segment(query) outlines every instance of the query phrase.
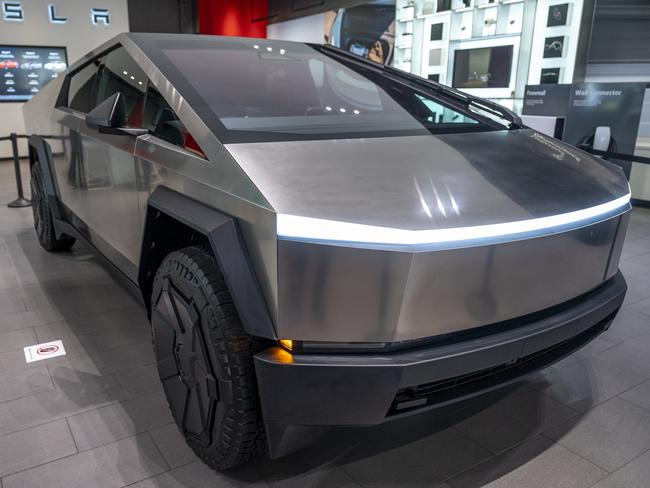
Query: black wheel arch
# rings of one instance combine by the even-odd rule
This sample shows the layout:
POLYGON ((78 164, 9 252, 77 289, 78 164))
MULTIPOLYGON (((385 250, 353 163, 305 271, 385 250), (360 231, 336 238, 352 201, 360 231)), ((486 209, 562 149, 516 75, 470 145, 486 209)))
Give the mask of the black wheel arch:
POLYGON ((138 282, 143 300, 150 315, 151 297, 155 273, 167 254, 175 250, 192 245, 205 245, 211 250, 223 275, 246 333, 256 337, 277 340, 277 334, 260 287, 256 277, 235 219, 169 188, 159 185, 149 197, 147 204, 138 276, 138 282))
POLYGON ((62 214, 59 204, 59 191, 53 167, 53 153, 50 145, 42 136, 32 135, 28 140, 30 172, 34 165, 38 164, 41 170, 50 208, 55 219, 60 219, 62 214))

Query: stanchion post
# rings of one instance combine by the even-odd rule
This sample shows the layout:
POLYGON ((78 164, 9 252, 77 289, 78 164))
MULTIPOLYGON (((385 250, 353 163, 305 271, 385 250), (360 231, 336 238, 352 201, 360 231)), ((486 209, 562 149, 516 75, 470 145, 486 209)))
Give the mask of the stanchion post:
POLYGON ((10 133, 10 139, 12 147, 13 157, 18 198, 7 204, 8 207, 13 208, 31 207, 31 201, 25 198, 23 191, 21 170, 18 149, 18 138, 16 133, 10 133))

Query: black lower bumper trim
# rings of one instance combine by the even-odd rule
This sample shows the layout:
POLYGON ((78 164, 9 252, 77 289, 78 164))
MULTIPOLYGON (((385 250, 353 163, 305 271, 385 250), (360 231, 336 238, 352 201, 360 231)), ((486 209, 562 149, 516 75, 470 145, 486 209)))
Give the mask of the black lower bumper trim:
POLYGON ((600 287, 554 312, 517 327, 466 340, 412 350, 380 354, 292 354, 279 347, 269 348, 254 357, 264 419, 271 432, 283 431, 282 426, 374 425, 413 411, 445 404, 495 388, 549 365, 576 350, 608 327, 622 303, 627 289, 624 279, 620 272, 600 287))
POLYGON ((486 391, 516 381, 522 377, 535 372, 565 357, 588 343, 605 330, 614 319, 617 312, 613 312, 599 323, 572 338, 518 359, 489 368, 459 376, 415 386, 399 390, 388 412, 387 417, 407 413, 424 408, 430 405, 440 406, 470 396, 474 393, 486 391))

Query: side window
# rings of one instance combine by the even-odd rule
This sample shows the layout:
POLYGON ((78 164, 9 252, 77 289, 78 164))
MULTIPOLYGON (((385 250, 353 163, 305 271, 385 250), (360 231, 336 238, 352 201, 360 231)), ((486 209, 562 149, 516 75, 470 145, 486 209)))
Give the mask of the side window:
POLYGON ((155 88, 150 86, 148 90, 143 117, 143 123, 142 127, 148 129, 153 135, 178 146, 195 153, 202 157, 206 157, 198 144, 186 129, 184 125, 169 105, 155 88))
POLYGON ((147 85, 147 77, 137 64, 130 56, 122 46, 107 54, 106 58, 100 69, 97 86, 96 106, 117 92, 121 92, 125 103, 127 116, 127 125, 131 127, 141 127, 144 101, 147 85))
POLYGON ((94 60, 90 63, 72 75, 69 80, 68 99, 68 107, 74 110, 85 113, 89 112, 96 106, 95 85, 100 64, 103 59, 99 58, 94 60))
POLYGON ((416 109, 419 114, 426 117, 427 122, 435 124, 478 124, 478 121, 453 110, 419 94, 414 94, 416 99, 420 104, 416 109))

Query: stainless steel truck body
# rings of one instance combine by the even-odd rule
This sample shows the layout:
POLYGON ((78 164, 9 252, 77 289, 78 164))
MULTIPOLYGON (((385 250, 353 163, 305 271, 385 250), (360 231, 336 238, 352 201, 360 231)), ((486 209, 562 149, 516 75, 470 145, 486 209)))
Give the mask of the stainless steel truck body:
POLYGON ((142 299, 151 319, 160 375, 175 419, 190 444, 208 464, 222 468, 242 464, 267 446, 277 457, 309 439, 311 432, 332 425, 371 425, 478 394, 540 369, 579 348, 608 327, 622 303, 627 288, 618 267, 630 209, 629 185, 619 167, 522 126, 518 117, 503 107, 325 46, 257 39, 124 33, 84 57, 25 105, 25 118, 29 132, 35 223, 40 242, 49 250, 67 250, 79 238, 89 243, 142 299))

